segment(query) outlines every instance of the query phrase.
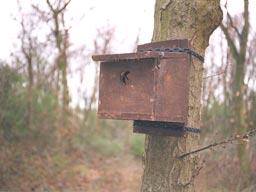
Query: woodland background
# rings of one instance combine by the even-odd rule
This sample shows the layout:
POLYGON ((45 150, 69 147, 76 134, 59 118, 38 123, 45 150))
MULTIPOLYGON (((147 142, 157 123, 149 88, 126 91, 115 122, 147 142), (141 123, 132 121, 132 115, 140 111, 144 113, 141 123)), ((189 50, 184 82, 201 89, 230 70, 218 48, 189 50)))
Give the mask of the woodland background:
MULTIPOLYGON (((98 29, 92 46, 83 45, 77 48, 70 39, 71 23, 69 9, 73 1, 66 1, 58 0, 54 1, 46 0, 45 3, 36 4, 31 1, 30 10, 24 10, 21 2, 17 1, 19 9, 17 14, 14 18, 20 25, 20 31, 17 35, 17 41, 8 59, 0 61, 0 191, 86 191, 99 192, 121 191, 128 192, 139 191, 142 172, 142 157, 144 149, 144 135, 132 134, 132 125, 131 121, 106 120, 98 120, 96 114, 97 110, 98 78, 99 64, 91 62, 91 55, 96 54, 117 53, 118 47, 114 47, 113 42, 116 37, 115 27, 108 25, 98 29), (78 102, 74 105, 71 101, 75 91, 78 102), (79 79, 78 86, 73 84, 72 78, 79 79), (83 74, 91 75, 91 81, 83 74)), ((254 20, 250 19, 249 6, 248 1, 244 0, 244 13, 234 15, 230 15, 226 2, 222 3, 224 18, 222 25, 214 33, 206 54, 204 85, 202 101, 202 109, 201 142, 202 146, 242 134, 256 127, 256 31, 251 27, 254 20)), ((247 143, 237 142, 218 147, 201 153, 202 168, 196 179, 197 191, 256 191, 256 140, 253 136, 247 143)), ((134 51, 141 38, 138 34, 130 51, 134 51)))

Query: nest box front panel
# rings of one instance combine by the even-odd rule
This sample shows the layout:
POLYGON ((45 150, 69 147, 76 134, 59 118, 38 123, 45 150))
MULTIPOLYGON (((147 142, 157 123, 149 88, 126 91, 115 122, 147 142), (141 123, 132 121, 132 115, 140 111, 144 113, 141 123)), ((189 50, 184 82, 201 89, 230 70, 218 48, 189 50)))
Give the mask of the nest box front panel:
POLYGON ((151 119, 152 111, 153 100, 154 90, 154 69, 155 59, 141 59, 139 60, 125 60, 109 62, 102 62, 100 66, 99 94, 98 115, 99 118, 128 119, 132 120, 136 119, 140 120, 147 119, 151 119))

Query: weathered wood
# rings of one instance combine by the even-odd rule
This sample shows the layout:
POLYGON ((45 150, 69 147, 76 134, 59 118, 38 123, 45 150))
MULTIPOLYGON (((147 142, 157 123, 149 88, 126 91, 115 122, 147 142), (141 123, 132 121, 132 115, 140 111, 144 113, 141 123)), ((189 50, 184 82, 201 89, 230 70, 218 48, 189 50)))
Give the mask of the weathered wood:
MULTIPOLYGON (((183 53, 149 52, 151 53, 140 53, 118 54, 94 56, 94 59, 99 60, 110 61, 112 62, 102 62, 100 66, 99 100, 98 114, 98 118, 124 119, 133 120, 142 120, 159 121, 187 123, 188 109, 188 83, 190 60, 190 55, 183 53), (125 83, 121 82, 120 79, 121 74, 126 72, 128 75, 125 83)), ((161 42, 151 46, 154 48, 163 44, 165 45, 160 48, 166 48, 176 46, 180 41, 176 40, 175 41, 161 42)), ((188 48, 188 40, 183 40, 183 48, 188 48)), ((140 47, 149 46, 147 45, 143 45, 140 47)))
POLYGON ((155 74, 151 69, 154 69, 155 61, 154 59, 145 59, 143 60, 139 60, 135 63, 132 61, 127 61, 123 60, 118 62, 102 62, 100 66, 99 92, 98 113, 98 118, 122 119, 126 119, 130 120, 137 119, 151 119, 152 105, 152 101, 154 86, 154 78, 151 77, 155 74), (121 73, 129 70, 128 79, 125 85, 120 81, 120 77, 121 73))
MULTIPOLYGON (((174 57, 183 57, 183 53, 175 53, 175 56, 173 53, 165 52, 150 51, 146 52, 130 53, 115 54, 97 55, 93 55, 92 57, 94 61, 105 61, 103 62, 110 61, 118 61, 116 62, 123 60, 134 60, 151 58, 168 59, 170 59, 174 57)), ((169 44, 170 46, 170 43, 169 44)))

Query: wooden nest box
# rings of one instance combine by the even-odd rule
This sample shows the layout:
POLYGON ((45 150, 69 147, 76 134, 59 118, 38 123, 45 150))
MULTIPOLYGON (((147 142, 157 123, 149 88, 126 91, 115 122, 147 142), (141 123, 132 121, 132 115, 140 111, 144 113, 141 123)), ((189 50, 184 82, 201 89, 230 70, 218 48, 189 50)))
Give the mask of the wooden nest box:
POLYGON ((100 66, 99 87, 98 118, 110 119, 134 120, 134 132, 158 135, 185 136, 187 132, 182 128, 187 125, 188 111, 189 78, 190 62, 190 55, 183 52, 176 52, 160 51, 176 48, 176 47, 189 48, 189 40, 171 40, 167 41, 157 42, 137 46, 137 52, 133 53, 118 54, 98 55, 92 57, 94 61, 101 61, 100 66))

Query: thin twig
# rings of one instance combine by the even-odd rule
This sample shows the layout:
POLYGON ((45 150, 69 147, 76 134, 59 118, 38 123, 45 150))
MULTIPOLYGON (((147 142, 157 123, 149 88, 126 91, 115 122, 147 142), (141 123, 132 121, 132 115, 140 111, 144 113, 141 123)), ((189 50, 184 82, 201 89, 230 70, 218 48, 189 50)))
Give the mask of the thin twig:
POLYGON ((217 73, 209 76, 203 77, 203 79, 207 79, 210 78, 224 74, 225 74, 226 71, 221 71, 217 73))
POLYGON ((222 141, 213 143, 201 148, 195 150, 184 154, 177 157, 181 159, 186 157, 192 154, 193 154, 203 151, 207 149, 212 149, 212 148, 217 146, 226 144, 231 143, 234 141, 237 141, 248 140, 249 137, 256 133, 256 128, 253 129, 242 135, 236 135, 233 137, 229 139, 222 141))
POLYGON ((64 10, 65 10, 67 6, 68 6, 71 1, 72 0, 70 0, 64 4, 63 7, 58 10, 58 13, 60 13, 64 10))
POLYGON ((215 74, 209 76, 203 77, 203 79, 207 79, 210 78, 221 75, 226 73, 227 71, 228 65, 231 63, 227 63, 223 71, 221 71, 215 74))

